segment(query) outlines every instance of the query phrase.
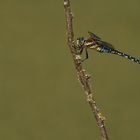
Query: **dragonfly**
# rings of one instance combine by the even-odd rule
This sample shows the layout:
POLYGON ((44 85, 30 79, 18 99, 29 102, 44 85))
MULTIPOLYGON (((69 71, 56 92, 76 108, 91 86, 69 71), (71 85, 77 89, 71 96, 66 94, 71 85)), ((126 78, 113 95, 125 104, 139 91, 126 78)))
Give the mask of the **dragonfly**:
POLYGON ((81 55, 84 50, 85 50, 86 57, 81 61, 83 61, 87 59, 88 59, 89 55, 88 57, 88 49, 92 49, 98 51, 96 52, 104 53, 108 53, 117 55, 125 58, 138 64, 140 64, 140 60, 130 55, 124 53, 116 49, 109 43, 104 41, 99 37, 93 33, 89 31, 88 30, 89 38, 85 39, 84 37, 77 38, 77 46, 79 54, 81 55))

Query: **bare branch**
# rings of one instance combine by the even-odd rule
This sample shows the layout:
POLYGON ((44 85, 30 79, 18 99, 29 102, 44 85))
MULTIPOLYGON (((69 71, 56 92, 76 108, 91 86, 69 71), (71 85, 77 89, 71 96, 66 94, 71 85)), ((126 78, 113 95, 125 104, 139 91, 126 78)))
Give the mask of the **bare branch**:
POLYGON ((78 78, 84 90, 87 97, 87 100, 91 108, 96 120, 98 126, 101 134, 101 140, 109 140, 105 126, 104 121, 105 120, 101 113, 97 107, 94 97, 92 94, 92 92, 89 80, 90 77, 89 76, 86 72, 82 67, 81 60, 81 58, 77 52, 76 46, 74 42, 74 38, 73 25, 73 16, 70 5, 70 0, 64 0, 64 6, 66 21, 66 27, 68 40, 67 41, 68 45, 70 49, 70 51, 72 55, 75 67, 77 72, 78 78))

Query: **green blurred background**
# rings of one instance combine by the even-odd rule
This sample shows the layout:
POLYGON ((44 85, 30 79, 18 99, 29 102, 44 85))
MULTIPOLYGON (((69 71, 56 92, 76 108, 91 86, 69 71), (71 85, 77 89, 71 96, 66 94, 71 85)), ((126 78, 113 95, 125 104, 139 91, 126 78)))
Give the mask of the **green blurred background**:
MULTIPOLYGON (((92 113, 85 99, 85 95, 77 79, 70 52, 66 44, 66 38, 65 21, 63 5, 63 0, 58 0, 54 1, 50 0, 11 0, 1 0, 0 3, 0 88, 0 140, 7 140, 72 140, 91 140, 100 139, 99 131, 92 113)), ((106 124, 110 139, 115 140, 125 140, 140 139, 139 127, 140 123, 140 74, 140 66, 132 62, 117 56, 113 55, 100 54, 93 51, 89 51, 90 56, 89 60, 84 63, 84 66, 92 76, 91 79, 97 102, 101 111, 106 117, 106 124)), ((119 50, 140 58, 140 32, 139 28, 140 22, 140 1, 136 0, 117 0, 119 1, 111 0, 104 1, 98 0, 77 1, 71 0, 71 3, 75 18, 74 23, 75 37, 83 36, 87 36, 87 31, 90 30, 115 46, 119 50)))

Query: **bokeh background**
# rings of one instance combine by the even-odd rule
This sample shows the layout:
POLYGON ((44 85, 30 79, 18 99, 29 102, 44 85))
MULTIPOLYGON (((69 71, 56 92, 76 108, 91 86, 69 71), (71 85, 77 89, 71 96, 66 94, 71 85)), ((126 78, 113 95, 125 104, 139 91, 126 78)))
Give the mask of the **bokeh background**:
MULTIPOLYGON (((71 140, 100 139, 100 135, 94 118, 88 104, 85 99, 85 95, 77 79, 70 52, 66 44, 66 38, 65 21, 63 5, 63 0, 58 0, 54 1, 50 0, 11 0, 1 0, 0 3, 0 88, 0 140, 7 140, 71 140)), ((95 94, 96 99, 100 109, 106 118, 106 125, 110 139, 115 140, 125 140, 140 139, 140 89, 140 65, 139 65, 115 55, 100 54, 91 50, 89 53, 90 57, 88 61, 84 62, 84 66, 92 76, 91 80, 95 94)), ((140 32, 139 28, 140 22, 140 1, 136 0, 107 0, 105 1, 97 0, 77 1, 71 0, 71 3, 74 15, 74 24, 75 38, 81 36, 87 37, 87 30, 95 33, 105 40, 113 44, 116 48, 134 56, 140 57, 140 32)))

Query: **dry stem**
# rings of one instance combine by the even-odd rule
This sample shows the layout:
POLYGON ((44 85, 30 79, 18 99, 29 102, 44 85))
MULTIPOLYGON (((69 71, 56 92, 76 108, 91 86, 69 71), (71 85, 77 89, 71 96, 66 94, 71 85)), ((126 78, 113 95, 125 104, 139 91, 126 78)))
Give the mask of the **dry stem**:
POLYGON ((101 136, 101 140, 109 140, 105 126, 104 122, 104 118, 99 111, 99 109, 98 109, 94 98, 92 94, 91 87, 89 82, 89 78, 90 78, 86 72, 82 67, 81 61, 81 57, 78 55, 75 43, 74 42, 73 24, 73 22, 72 24, 73 16, 70 5, 70 0, 64 0, 64 7, 66 19, 66 26, 68 39, 67 42, 74 61, 74 64, 77 72, 78 78, 86 94, 87 98, 87 100, 90 106, 95 117, 97 123, 100 130, 101 136))

